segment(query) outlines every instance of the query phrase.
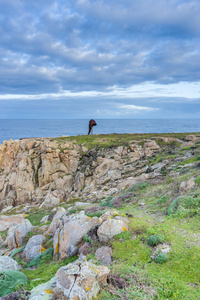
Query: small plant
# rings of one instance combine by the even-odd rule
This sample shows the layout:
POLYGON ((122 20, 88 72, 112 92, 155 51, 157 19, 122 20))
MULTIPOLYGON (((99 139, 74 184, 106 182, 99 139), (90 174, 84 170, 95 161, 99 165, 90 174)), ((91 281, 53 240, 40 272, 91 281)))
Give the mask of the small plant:
POLYGON ((91 236, 90 238, 86 233, 83 238, 83 241, 88 242, 91 244, 93 243, 92 238, 91 240, 91 236))
POLYGON ((107 206, 112 207, 113 199, 113 198, 114 197, 110 196, 101 201, 100 206, 107 206))
POLYGON ((162 196, 162 197, 158 199, 157 204, 162 205, 166 203, 170 198, 170 196, 166 195, 162 196))
POLYGON ((162 264, 166 262, 168 259, 166 254, 164 253, 159 253, 155 258, 155 262, 158 263, 162 264))
POLYGON ((104 209, 103 211, 99 211, 88 213, 85 214, 89 217, 100 217, 105 211, 104 209))
POLYGON ((72 214, 76 213, 76 209, 72 208, 69 212, 71 214, 72 214))
POLYGON ((194 182, 195 180, 195 183, 200 184, 200 175, 199 175, 195 178, 194 182))
POLYGON ((147 182, 140 182, 142 183, 138 183, 133 187, 127 190, 129 192, 133 192, 143 190, 149 185, 147 182))
POLYGON ((157 234, 153 234, 155 235, 150 236, 147 241, 147 244, 150 246, 155 246, 159 244, 159 243, 163 243, 164 239, 165 239, 163 235, 157 234))
POLYGON ((125 240, 129 240, 131 238, 131 234, 130 231, 124 230, 126 231, 122 231, 124 232, 118 234, 115 236, 114 237, 115 240, 121 239, 125 240))

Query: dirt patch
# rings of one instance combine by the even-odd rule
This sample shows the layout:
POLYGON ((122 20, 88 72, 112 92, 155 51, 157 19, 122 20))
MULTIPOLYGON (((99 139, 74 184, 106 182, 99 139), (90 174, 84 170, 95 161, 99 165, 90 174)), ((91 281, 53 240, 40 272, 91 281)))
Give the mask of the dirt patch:
POLYGON ((19 300, 17 299, 24 300, 28 300, 29 298, 30 293, 29 291, 23 292, 25 291, 18 291, 20 292, 16 292, 12 294, 7 295, 1 298, 3 300, 19 300))
POLYGON ((88 214, 94 214, 99 212, 100 214, 102 211, 102 215, 104 213, 105 209, 105 207, 97 206, 93 207, 91 207, 85 210, 85 214, 87 215, 88 214))
POLYGON ((108 283, 113 285, 115 288, 124 289, 128 286, 127 279, 123 277, 120 277, 119 274, 111 274, 108 279, 108 283))
POLYGON ((135 196, 135 193, 126 193, 128 194, 121 195, 114 198, 112 204, 113 207, 118 208, 122 206, 124 204, 131 203, 129 202, 133 203, 137 203, 135 202, 137 201, 132 198, 135 196))

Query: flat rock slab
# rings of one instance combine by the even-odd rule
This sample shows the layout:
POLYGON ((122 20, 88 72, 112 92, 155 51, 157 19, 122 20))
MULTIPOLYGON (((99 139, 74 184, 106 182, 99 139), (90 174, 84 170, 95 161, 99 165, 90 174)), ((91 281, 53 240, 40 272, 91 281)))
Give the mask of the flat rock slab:
POLYGON ((0 232, 4 231, 11 227, 12 226, 14 226, 20 224, 26 216, 27 215, 14 215, 12 216, 1 216, 0 219, 0 232))

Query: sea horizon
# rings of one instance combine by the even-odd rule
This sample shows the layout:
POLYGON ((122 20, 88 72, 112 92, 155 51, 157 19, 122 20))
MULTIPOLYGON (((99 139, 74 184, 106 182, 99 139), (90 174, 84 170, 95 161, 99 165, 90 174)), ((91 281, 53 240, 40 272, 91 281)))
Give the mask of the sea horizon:
MULTIPOLYGON (((5 140, 13 139, 14 140, 22 138, 47 137, 58 137, 64 135, 74 136, 79 135, 88 135, 88 125, 89 119, 0 119, 0 145, 5 140)), ((120 134, 125 133, 170 133, 189 132, 195 133, 200 132, 200 118, 163 118, 157 119, 153 118, 143 119, 140 118, 136 119, 95 119, 98 125, 94 127, 94 134, 105 134, 116 133, 120 134)))

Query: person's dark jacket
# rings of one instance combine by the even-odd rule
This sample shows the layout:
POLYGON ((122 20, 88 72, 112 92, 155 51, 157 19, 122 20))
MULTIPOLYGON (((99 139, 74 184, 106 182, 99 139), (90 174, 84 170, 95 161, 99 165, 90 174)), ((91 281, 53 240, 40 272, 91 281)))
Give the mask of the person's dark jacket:
POLYGON ((92 127, 97 125, 96 121, 92 119, 89 121, 89 129, 88 136, 90 134, 92 127))

